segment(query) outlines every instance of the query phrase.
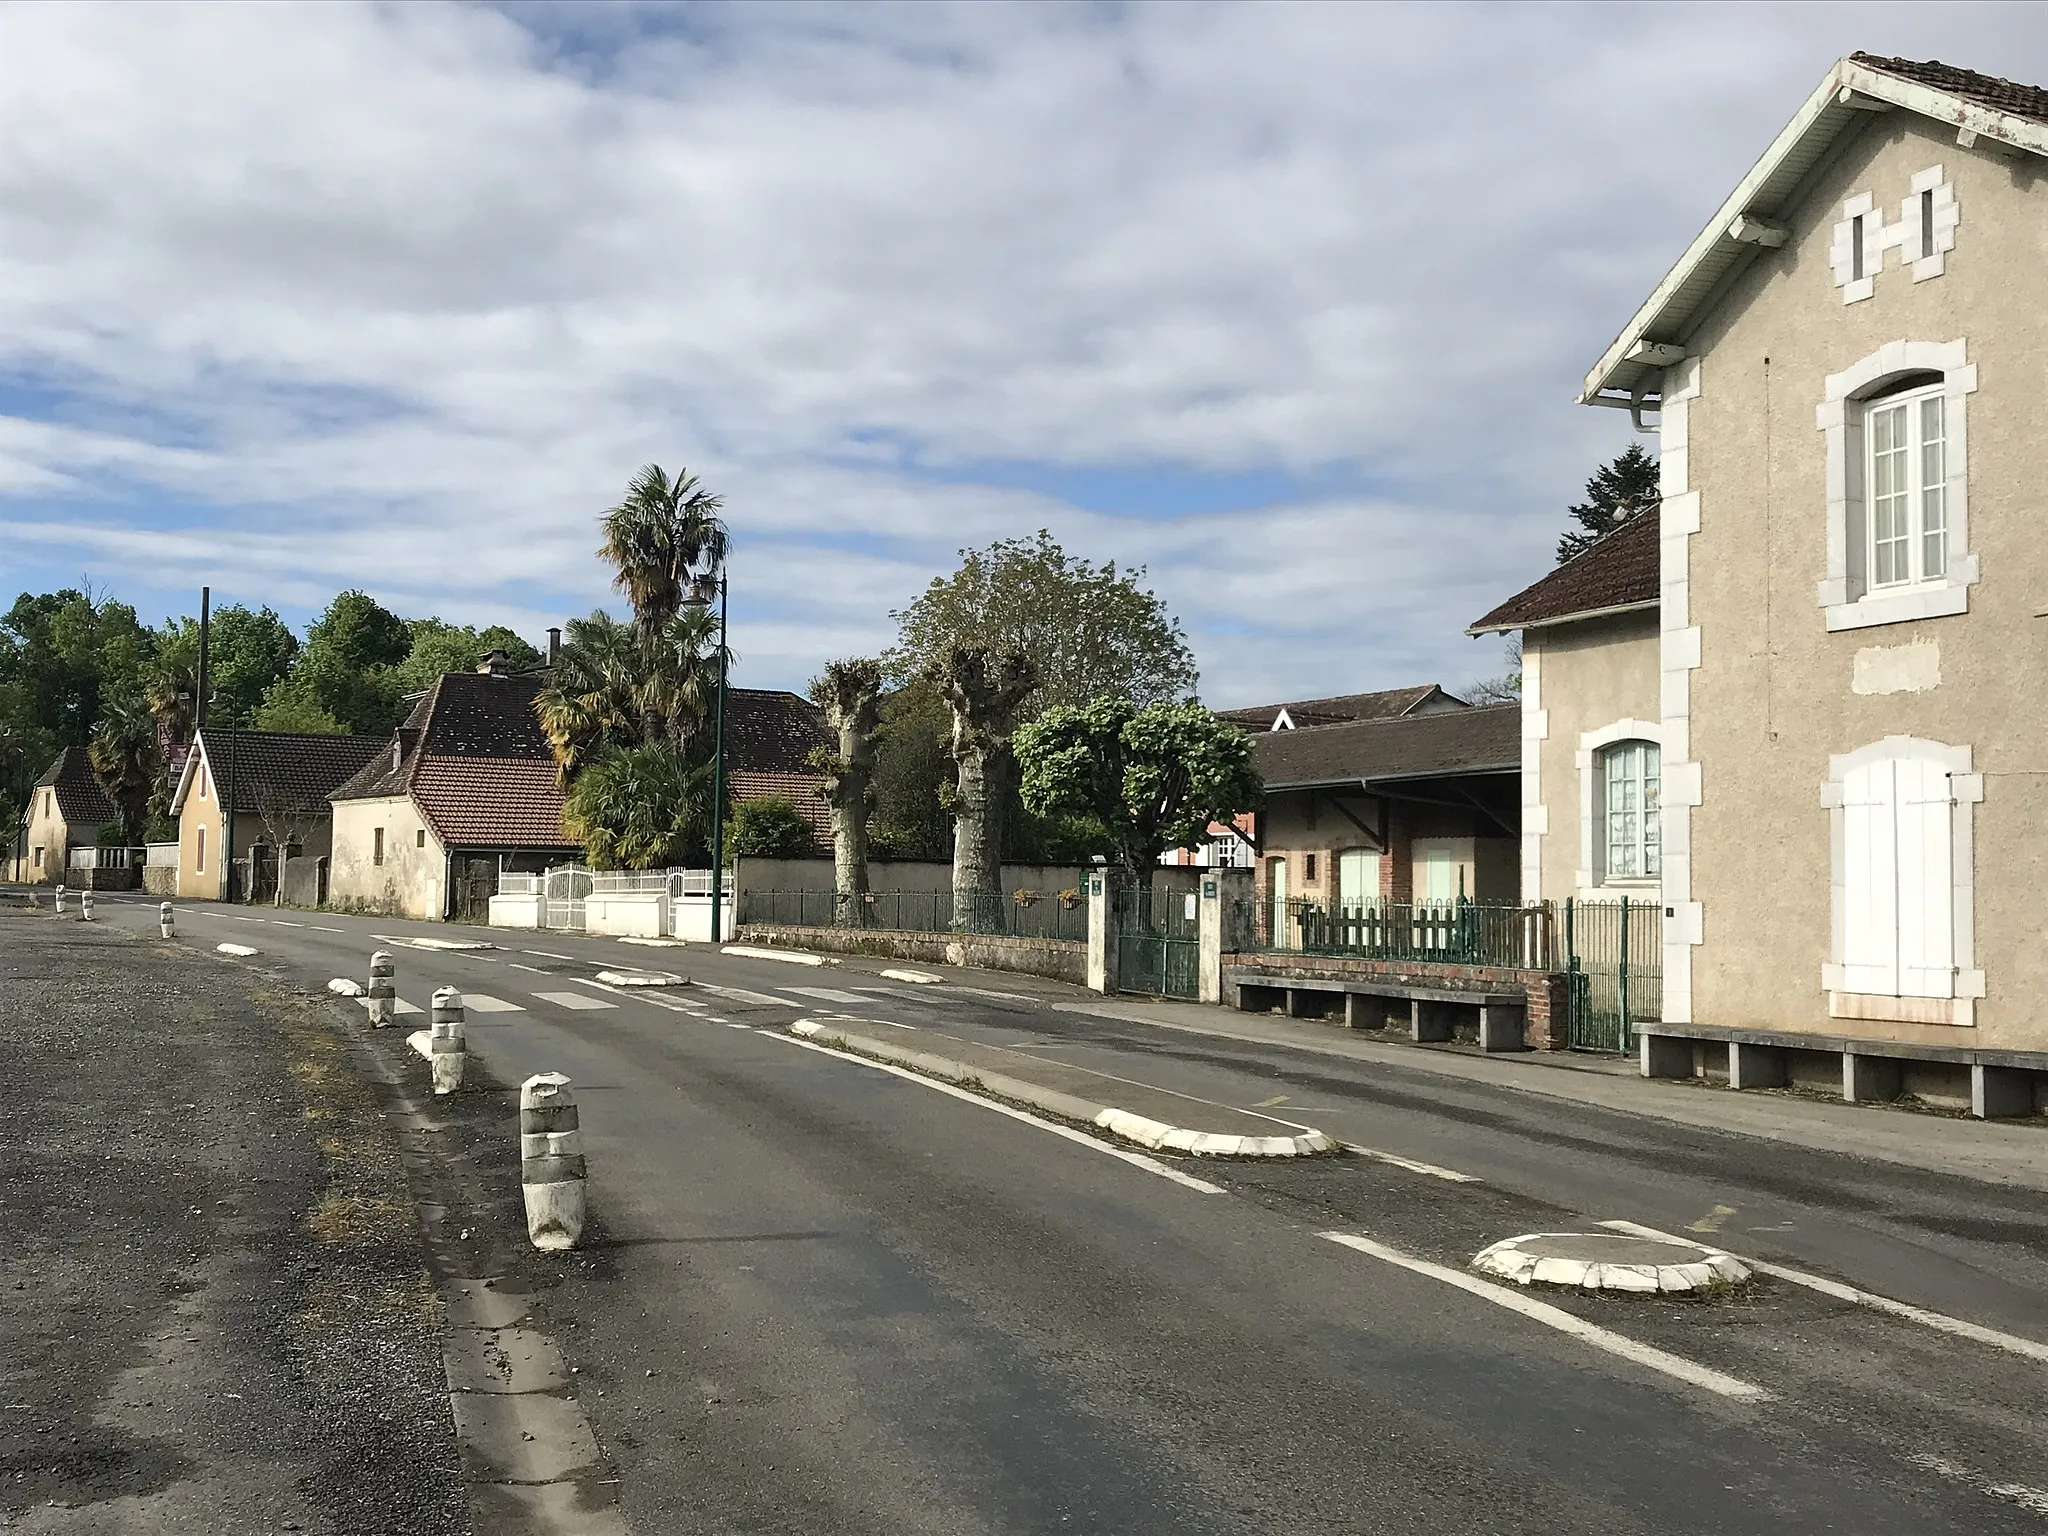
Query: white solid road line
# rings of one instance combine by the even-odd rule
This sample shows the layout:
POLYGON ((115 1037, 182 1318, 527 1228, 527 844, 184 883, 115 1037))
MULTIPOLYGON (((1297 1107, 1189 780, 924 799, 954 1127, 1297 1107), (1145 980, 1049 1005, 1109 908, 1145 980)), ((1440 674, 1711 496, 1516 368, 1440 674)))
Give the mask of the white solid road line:
MULTIPOLYGON (((2048 1364, 2048 1343, 2003 1332, 1866 1291, 1836 1281, 1747 1256, 1738 1255, 1749 1267, 1840 1300, 1848 1301, 1952 1335, 1965 1338, 2048 1364)), ((1689 1241, 1634 1222, 1609 1219, 1598 1224, 1614 1230, 1671 1241, 1689 1241)))
POLYGON ((1408 1158, 1355 1143, 1343 1142, 1344 1150, 1411 1171, 1458 1183, 1483 1182, 1478 1177, 1446 1167, 1408 1158))
POLYGON ((754 1031, 763 1038, 776 1040, 888 1074, 1047 1131, 1100 1154, 1105 1154, 1202 1194, 1226 1194, 1222 1187, 1194 1177, 1150 1157, 1115 1147, 1093 1136, 894 1065, 869 1059, 776 1031, 763 1029, 754 1031))
POLYGON ((1590 1344, 1595 1347, 1725 1398, 1760 1403, 1771 1395, 1758 1386, 1592 1324, 1563 1309, 1538 1301, 1516 1289, 1413 1256, 1361 1235, 1335 1230, 1319 1233, 1324 1239, 1455 1287, 1590 1344))

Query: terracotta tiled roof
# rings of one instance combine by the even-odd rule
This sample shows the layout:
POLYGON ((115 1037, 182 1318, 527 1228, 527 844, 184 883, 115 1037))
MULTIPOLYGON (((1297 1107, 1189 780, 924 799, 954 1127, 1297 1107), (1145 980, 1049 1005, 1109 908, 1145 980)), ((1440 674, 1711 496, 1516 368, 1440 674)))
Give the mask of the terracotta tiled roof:
POLYGON ((1995 112, 2048 123, 2048 91, 2036 86, 2023 84, 1934 61, 1916 61, 1857 52, 1850 57, 1855 63, 1962 99, 1995 112))
POLYGON ((93 772, 84 748, 70 747, 62 750, 37 782, 35 788, 54 788, 58 814, 69 826, 95 826, 118 819, 118 811, 93 772))
POLYGON ((742 769, 729 772, 728 783, 730 798, 734 804, 767 796, 779 795, 791 800, 810 825, 821 846, 830 848, 832 836, 830 809, 821 792, 822 776, 816 773, 778 773, 742 769))
POLYGON ((1467 633, 1475 634, 1538 627, 1592 614, 1644 607, 1658 602, 1660 577, 1659 514, 1655 507, 1637 514, 1570 561, 1554 569, 1471 625, 1467 633))
POLYGON ((1449 707, 1462 707, 1463 701, 1445 693, 1435 683, 1404 688, 1213 711, 1217 718, 1258 730, 1270 730, 1283 709, 1296 728, 1353 721, 1398 718, 1434 701, 1449 707))
POLYGON ((1261 734, 1255 738, 1255 759, 1269 789, 1518 771, 1521 753, 1519 704, 1478 707, 1399 719, 1359 722, 1261 734))
POLYGON ((217 794, 232 795, 232 808, 239 813, 271 808, 300 811, 324 807, 340 786, 358 774, 386 747, 383 737, 250 731, 209 727, 202 729, 199 739, 217 794))
POLYGON ((411 776, 412 798, 446 847, 569 848, 580 846, 562 828, 563 799, 553 758, 444 755, 428 752, 417 757, 411 776))

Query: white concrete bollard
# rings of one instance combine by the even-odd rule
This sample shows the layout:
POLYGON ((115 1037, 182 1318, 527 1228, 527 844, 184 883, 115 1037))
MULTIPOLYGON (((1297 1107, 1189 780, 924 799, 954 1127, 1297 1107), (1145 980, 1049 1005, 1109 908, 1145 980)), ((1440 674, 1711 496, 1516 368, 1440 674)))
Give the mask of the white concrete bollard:
POLYGON ((58 916, 63 915, 65 908, 64 900, 66 893, 66 887, 59 883, 55 888, 54 896, 55 900, 55 911, 58 916))
POLYGON ((435 992, 432 999, 429 1055, 433 1090, 436 1095, 444 1095, 459 1089, 465 1063, 466 1049, 464 1007, 461 994, 453 987, 442 987, 435 992))
POLYGON ((172 939, 175 935, 173 905, 166 901, 161 903, 159 911, 160 937, 164 939, 172 939))
POLYGON ((569 1079, 560 1073, 546 1072, 531 1077, 521 1086, 520 1121, 522 1187, 530 1242, 538 1249, 556 1251, 576 1247, 584 1224, 586 1166, 580 1143, 579 1114, 569 1079))
POLYGON ((91 890, 87 889, 81 893, 81 917, 84 922, 93 922, 93 899, 91 890))
POLYGON ((372 954, 367 992, 369 1021, 372 1028, 386 1027, 395 1021, 395 991, 393 959, 389 953, 380 950, 372 954))

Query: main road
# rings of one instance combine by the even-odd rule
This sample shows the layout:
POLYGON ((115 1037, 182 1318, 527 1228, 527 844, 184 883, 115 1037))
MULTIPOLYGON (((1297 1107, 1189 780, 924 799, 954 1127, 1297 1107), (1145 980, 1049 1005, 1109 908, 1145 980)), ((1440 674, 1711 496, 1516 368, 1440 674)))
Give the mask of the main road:
MULTIPOLYGON (((1174 1031, 1088 1012, 1088 994, 1040 981, 961 972, 937 988, 891 983, 870 960, 814 969, 717 953, 369 918, 181 905, 181 943, 254 947, 251 963, 307 986, 363 975, 373 947, 398 955, 400 999, 417 1010, 445 983, 467 994, 471 1050, 501 1085, 556 1068, 578 1084, 599 1246, 549 1300, 628 1516, 639 1532, 1026 1533, 1993 1532, 2048 1531, 2048 1196, 1372 1062, 1174 1031), (869 1031, 948 1031, 1223 1104, 1297 1118, 1377 1153, 1283 1164, 1160 1160, 793 1038, 792 1021, 821 1015, 867 1019, 869 1031), (1468 1279, 1468 1259, 1496 1238, 1607 1222, 1700 1230, 1777 1268, 1709 1301, 1529 1294, 1468 1279), (695 985, 642 996, 595 980, 623 962, 685 970, 695 985), (490 951, 419 950, 420 939, 488 939, 490 951)), ((155 903, 102 896, 100 920, 152 932, 155 903)))

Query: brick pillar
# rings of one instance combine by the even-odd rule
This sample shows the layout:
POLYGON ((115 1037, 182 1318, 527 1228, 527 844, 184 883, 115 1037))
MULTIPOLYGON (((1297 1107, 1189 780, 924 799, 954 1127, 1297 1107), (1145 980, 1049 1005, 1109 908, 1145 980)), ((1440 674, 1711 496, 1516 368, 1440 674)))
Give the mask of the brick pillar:
POLYGON ((1567 978, 1563 973, 1535 973, 1526 982, 1527 1009, 1525 1023, 1525 1045, 1532 1050, 1564 1050, 1569 1048, 1567 978))
POLYGON ((1385 900, 1394 903, 1406 903, 1412 900, 1412 837, 1411 814, 1407 808, 1392 804, 1387 811, 1388 845, 1382 859, 1382 890, 1385 900))

